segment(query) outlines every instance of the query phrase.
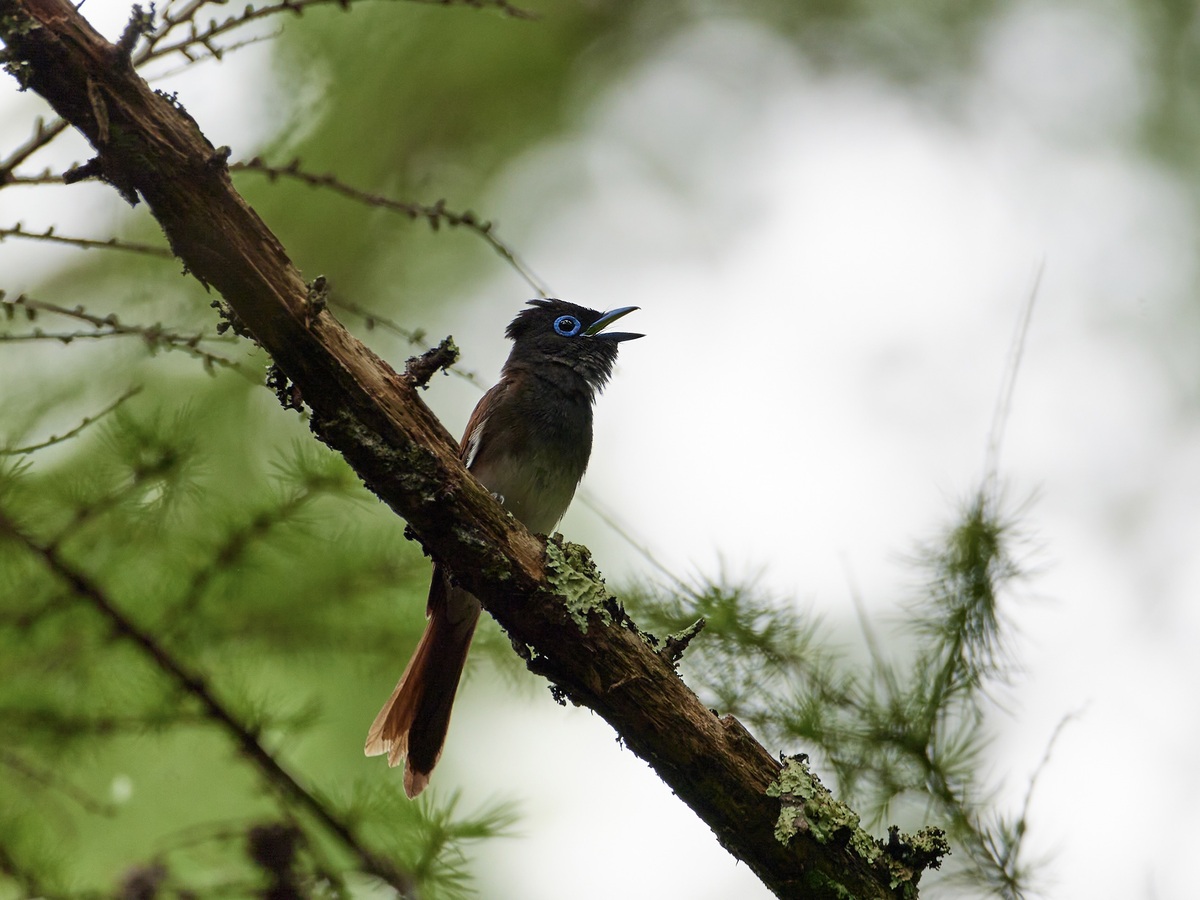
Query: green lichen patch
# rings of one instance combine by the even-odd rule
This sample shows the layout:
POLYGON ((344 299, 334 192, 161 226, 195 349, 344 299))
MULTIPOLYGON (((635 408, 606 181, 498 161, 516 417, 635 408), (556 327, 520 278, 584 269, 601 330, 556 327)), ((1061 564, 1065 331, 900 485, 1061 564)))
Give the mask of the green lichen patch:
POLYGON ((859 827, 859 816, 847 805, 837 800, 811 771, 804 756, 796 756, 785 760, 783 769, 778 778, 767 790, 768 796, 778 797, 782 803, 775 831, 776 839, 785 844, 799 832, 808 832, 821 844, 848 845, 869 862, 881 852, 871 837, 859 827))
POLYGON ((589 551, 582 545, 566 542, 558 535, 554 535, 546 542, 546 564, 547 580, 558 594, 563 597, 569 614, 583 632, 587 632, 589 615, 597 613, 606 624, 613 622, 610 607, 612 600, 605 586, 604 580, 591 558, 589 551))
POLYGON ((706 618, 702 617, 687 627, 675 633, 668 635, 660 650, 656 638, 652 645, 659 655, 675 668, 693 639, 703 630, 707 623, 706 618))
POLYGON ((942 858, 951 852, 944 830, 934 827, 926 827, 914 835, 902 834, 895 825, 889 829, 888 840, 876 842, 881 851, 880 858, 888 873, 890 886, 895 890, 899 890, 902 896, 916 896, 916 888, 923 870, 940 868, 942 858))
MULTIPOLYGON (((19 8, 0 16, 0 38, 9 43, 42 27, 41 23, 19 8)), ((2 55, 7 58, 10 54, 6 50, 2 55)))
POLYGON ((32 66, 28 60, 20 58, 18 50, 11 48, 24 36, 42 27, 40 23, 21 9, 0 16, 0 40, 7 46, 0 50, 0 63, 5 71, 16 79, 21 91, 28 90, 34 74, 32 66))
POLYGON ((936 828, 926 828, 914 835, 901 834, 897 828, 890 828, 887 842, 874 839, 859 826, 859 816, 845 804, 833 797, 807 765, 807 758, 801 755, 786 759, 779 777, 767 789, 767 796, 779 798, 781 807, 775 830, 776 839, 785 844, 798 834, 808 833, 821 844, 846 847, 872 867, 886 874, 890 887, 901 897, 914 897, 922 870, 940 867, 942 857, 950 851, 943 830, 936 828))

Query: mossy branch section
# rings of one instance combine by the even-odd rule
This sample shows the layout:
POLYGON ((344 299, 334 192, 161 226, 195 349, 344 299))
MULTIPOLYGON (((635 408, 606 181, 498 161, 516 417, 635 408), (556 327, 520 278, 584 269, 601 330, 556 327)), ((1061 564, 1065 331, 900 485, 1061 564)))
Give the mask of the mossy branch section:
POLYGON ((585 546, 564 542, 560 535, 554 535, 546 543, 546 573, 548 582, 562 599, 570 616, 583 633, 587 633, 589 616, 598 616, 605 625, 611 625, 613 621, 613 607, 617 604, 605 587, 604 580, 585 546))
POLYGON ((128 55, 99 36, 66 0, 0 0, 0 38, 5 42, 5 67, 83 134, 98 154, 84 170, 112 184, 129 202, 146 201, 187 271, 219 293, 231 311, 263 346, 312 412, 312 427, 321 440, 343 455, 369 488, 406 520, 421 545, 477 597, 564 697, 595 710, 611 724, 627 747, 649 763, 674 792, 711 827, 721 844, 750 867, 777 896, 791 898, 896 898, 912 893, 843 844, 819 840, 813 829, 799 830, 785 844, 774 837, 781 801, 766 794, 782 767, 735 719, 708 711, 609 596, 583 550, 555 541, 546 546, 506 513, 461 465, 453 439, 418 397, 417 379, 400 375, 347 332, 328 312, 310 303, 310 291, 278 240, 233 188, 226 166, 227 150, 214 149, 180 105, 150 89, 129 64, 128 55))
POLYGON ((944 832, 936 828, 926 828, 914 836, 903 835, 895 828, 890 829, 888 842, 878 841, 861 828, 858 814, 831 794, 808 767, 806 757, 800 755, 785 760, 779 776, 768 788, 767 794, 780 800, 780 808, 775 830, 776 840, 785 845, 802 835, 810 836, 823 846, 844 849, 881 873, 900 897, 915 898, 920 875, 926 868, 939 868, 942 858, 950 852, 944 832))

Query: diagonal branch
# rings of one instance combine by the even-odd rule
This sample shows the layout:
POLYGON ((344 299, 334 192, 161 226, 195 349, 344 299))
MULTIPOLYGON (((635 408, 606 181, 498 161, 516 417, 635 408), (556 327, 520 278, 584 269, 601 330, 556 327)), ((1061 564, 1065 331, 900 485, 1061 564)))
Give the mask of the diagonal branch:
POLYGON ((595 710, 714 831, 719 841, 781 897, 913 898, 921 870, 937 863, 946 848, 933 831, 926 834, 920 851, 900 838, 878 843, 857 828, 856 814, 831 799, 797 759, 782 767, 734 718, 715 715, 688 689, 654 639, 637 629, 610 595, 583 548, 537 538, 509 516, 460 463, 453 439, 420 399, 417 388, 348 333, 327 310, 310 304, 308 289, 278 240, 232 187, 226 164, 228 150, 216 151, 180 107, 149 89, 121 54, 88 26, 68 0, 0 0, 0 37, 8 44, 9 68, 85 135, 99 154, 87 171, 102 177, 133 201, 145 200, 190 273, 219 291, 231 309, 270 354, 312 410, 311 425, 319 438, 343 455, 370 489, 406 520, 424 548, 478 598, 509 634, 533 670, 552 680, 558 695, 595 710))
POLYGON ((0 456, 21 455, 29 454, 72 439, 84 431, 88 427, 114 411, 124 403, 142 390, 141 386, 136 386, 128 389, 115 400, 98 412, 84 417, 79 424, 60 435, 53 435, 36 443, 15 447, 8 447, 0 448, 0 456))

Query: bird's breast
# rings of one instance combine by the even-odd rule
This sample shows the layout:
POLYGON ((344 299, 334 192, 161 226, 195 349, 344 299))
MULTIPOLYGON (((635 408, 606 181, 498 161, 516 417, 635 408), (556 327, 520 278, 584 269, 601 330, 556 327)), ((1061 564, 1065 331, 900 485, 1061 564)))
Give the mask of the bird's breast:
POLYGON ((587 467, 592 443, 592 419, 590 402, 568 402, 545 392, 521 392, 525 396, 509 394, 503 403, 497 404, 480 428, 473 448, 468 435, 468 464, 471 471, 490 491, 503 497, 505 507, 528 528, 536 533, 549 533, 563 516, 587 467))

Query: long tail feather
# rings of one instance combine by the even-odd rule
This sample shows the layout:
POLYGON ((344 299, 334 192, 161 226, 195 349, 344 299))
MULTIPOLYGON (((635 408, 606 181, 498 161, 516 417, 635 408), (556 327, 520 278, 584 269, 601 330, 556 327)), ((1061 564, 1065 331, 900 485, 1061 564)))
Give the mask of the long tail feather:
POLYGON ((440 574, 435 571, 429 599, 429 619, 424 634, 391 696, 371 725, 364 750, 367 756, 387 754, 390 767, 405 761, 404 787, 409 798, 415 797, 425 788, 442 752, 453 704, 480 611, 480 605, 474 597, 458 588, 448 586, 440 574))

